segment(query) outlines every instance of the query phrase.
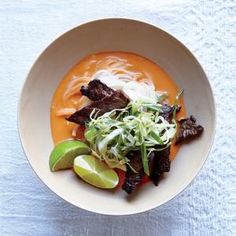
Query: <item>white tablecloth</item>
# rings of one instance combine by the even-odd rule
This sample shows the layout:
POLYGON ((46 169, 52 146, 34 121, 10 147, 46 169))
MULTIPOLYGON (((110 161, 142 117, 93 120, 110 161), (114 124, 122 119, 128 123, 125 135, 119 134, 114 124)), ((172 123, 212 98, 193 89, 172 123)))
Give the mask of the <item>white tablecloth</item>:
POLYGON ((236 235, 236 0, 229 0, 194 1, 188 0, 142 0, 125 0, 101 1, 89 0, 57 0, 51 1, 35 0, 0 0, 0 133, 0 235, 35 235, 91 235, 114 236, 133 235, 137 236, 168 235, 226 235, 236 235), (175 36, 188 46, 195 54, 202 64, 207 73, 215 95, 217 108, 217 129, 214 145, 206 164, 192 184, 182 193, 173 200, 157 209, 138 215, 119 217, 112 217, 94 214, 77 208, 59 198, 42 184, 30 167, 23 153, 17 132, 17 104, 21 88, 25 78, 32 64, 41 51, 58 36, 69 29, 83 22, 104 17, 128 17, 146 21, 161 27, 175 36))

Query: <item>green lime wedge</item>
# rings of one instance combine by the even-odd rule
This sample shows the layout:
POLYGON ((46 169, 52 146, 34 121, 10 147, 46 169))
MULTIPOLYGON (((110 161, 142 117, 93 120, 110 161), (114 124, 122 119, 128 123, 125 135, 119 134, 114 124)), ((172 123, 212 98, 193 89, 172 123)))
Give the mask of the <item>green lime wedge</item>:
POLYGON ((117 173, 112 169, 111 169, 103 162, 90 155, 80 155, 74 159, 74 170, 76 173, 78 175, 86 182, 90 184, 99 188, 111 189, 112 188, 116 187, 119 181, 119 179, 117 173))
POLYGON ((51 171, 55 171, 65 169, 72 168, 73 166, 73 162, 75 157, 82 154, 90 154, 91 152, 90 148, 85 144, 82 142, 74 140, 68 140, 60 143, 55 146, 50 155, 49 163, 50 169, 51 171))

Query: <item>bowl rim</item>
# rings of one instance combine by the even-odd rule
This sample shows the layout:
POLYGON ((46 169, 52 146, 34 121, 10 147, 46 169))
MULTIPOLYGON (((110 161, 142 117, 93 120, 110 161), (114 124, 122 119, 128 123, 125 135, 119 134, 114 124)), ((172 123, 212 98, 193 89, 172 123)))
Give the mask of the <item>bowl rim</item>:
POLYGON ((143 213, 152 210, 165 204, 173 199, 183 192, 183 191, 193 183, 193 181, 199 174, 210 154, 214 142, 216 130, 216 105, 214 96, 213 91, 206 72, 195 55, 187 46, 166 30, 161 27, 149 22, 143 20, 138 20, 134 18, 120 17, 103 17, 105 18, 100 18, 89 21, 85 21, 74 27, 64 32, 57 37, 46 46, 41 53, 38 54, 34 60, 28 72, 20 90, 19 98, 17 106, 17 125, 18 135, 20 139, 20 143, 24 154, 31 168, 39 179, 49 190, 62 199, 66 202, 78 208, 82 209, 86 211, 103 215, 121 216, 130 215, 135 215, 143 213), (212 111, 213 119, 213 125, 212 136, 210 137, 209 146, 207 151, 205 155, 206 156, 204 160, 201 165, 196 168, 196 172, 189 180, 184 183, 182 187, 178 190, 171 196, 160 202, 149 207, 143 208, 143 209, 130 212, 118 213, 120 212, 108 213, 103 211, 90 209, 83 206, 79 206, 65 199, 64 197, 52 190, 46 182, 44 182, 32 165, 30 159, 27 154, 27 150, 24 144, 24 141, 21 133, 21 129, 20 125, 22 121, 21 120, 21 115, 22 99, 27 82, 32 71, 34 67, 38 62, 43 54, 57 41, 62 38, 67 34, 77 29, 82 26, 84 26, 103 21, 128 21, 153 27, 159 30, 166 35, 171 38, 182 47, 194 59, 197 64, 201 69, 206 79, 205 81, 209 87, 210 96, 212 100, 212 104, 213 112, 212 111))

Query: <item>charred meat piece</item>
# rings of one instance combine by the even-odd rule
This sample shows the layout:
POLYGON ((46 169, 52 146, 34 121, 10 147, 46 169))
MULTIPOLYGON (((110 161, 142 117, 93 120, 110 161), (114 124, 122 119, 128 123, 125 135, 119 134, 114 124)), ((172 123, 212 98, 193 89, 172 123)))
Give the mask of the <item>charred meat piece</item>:
POLYGON ((175 144, 181 143, 181 142, 185 141, 190 140, 201 135, 204 129, 201 125, 197 125, 196 123, 196 119, 191 115, 189 118, 185 118, 178 121, 179 125, 179 129, 176 137, 176 141, 175 144))
POLYGON ((84 124, 85 122, 90 120, 90 115, 91 113, 95 108, 97 116, 100 116, 107 112, 112 111, 110 110, 118 109, 126 107, 129 101, 121 92, 117 92, 112 96, 108 96, 98 101, 96 101, 89 105, 76 112, 70 116, 67 120, 78 124, 84 124))
POLYGON ((85 122, 90 120, 90 113, 93 111, 94 107, 93 108, 91 105, 87 106, 78 111, 77 111, 69 117, 65 119, 67 120, 74 123, 79 124, 85 124, 85 122))
POLYGON ((88 97, 89 99, 93 101, 97 101, 103 99, 104 97, 113 95, 115 92, 114 90, 110 88, 105 84, 103 83, 99 80, 96 79, 89 82, 88 86, 82 86, 80 90, 81 94, 88 97))
POLYGON ((129 99, 120 91, 114 91, 113 95, 105 96, 103 99, 95 101, 89 105, 77 111, 68 118, 67 119, 68 121, 73 122, 79 124, 84 124, 85 122, 90 120, 90 115, 91 113, 95 108, 97 116, 100 116, 107 112, 111 111, 115 109, 120 109, 126 107, 129 102, 129 99))
POLYGON ((125 177, 125 181, 123 185, 122 184, 122 189, 129 194, 131 194, 136 188, 136 187, 141 181, 144 175, 143 165, 142 162, 141 155, 140 151, 133 151, 135 152, 130 152, 128 157, 127 157, 130 161, 129 163, 136 172, 136 173, 131 169, 129 165, 127 165, 127 169, 125 177))
MULTIPOLYGON (((160 112, 160 116, 161 116, 170 123, 171 123, 173 118, 174 106, 170 106, 166 104, 165 103, 162 107, 162 111, 160 112)), ((182 107, 178 105, 176 111, 177 112, 179 112, 181 108, 182 107)))
POLYGON ((159 182, 162 177, 164 172, 169 172, 170 168, 170 163, 171 163, 169 159, 170 151, 170 147, 158 152, 152 152, 149 156, 149 162, 150 178, 156 186, 157 186, 159 182))

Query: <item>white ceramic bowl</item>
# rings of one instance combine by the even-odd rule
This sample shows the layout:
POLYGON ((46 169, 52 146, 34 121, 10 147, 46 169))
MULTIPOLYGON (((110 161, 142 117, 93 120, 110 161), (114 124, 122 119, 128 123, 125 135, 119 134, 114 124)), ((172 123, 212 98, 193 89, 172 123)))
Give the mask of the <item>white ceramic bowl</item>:
POLYGON ((215 126, 215 106, 211 88, 204 72, 197 60, 185 46, 169 34, 154 26, 142 22, 126 19, 105 19, 87 23, 70 30, 54 41, 40 56, 32 67, 24 85, 20 100, 18 117, 20 138, 27 157, 32 167, 42 181, 53 191, 62 198, 78 207, 94 212, 111 215, 123 215, 143 212, 161 205, 180 193, 195 177, 205 162, 213 142, 215 126), (50 172, 48 163, 53 144, 50 127, 50 104, 55 90, 60 81, 71 67, 81 59, 89 54, 106 51, 117 51, 134 52, 150 59, 160 65, 172 78, 179 86, 185 89, 184 97, 188 115, 193 114, 205 129, 201 137, 187 145, 182 146, 171 166, 171 170, 156 188, 152 183, 145 185, 131 200, 127 199, 126 194, 122 191, 117 192, 100 190, 84 183, 77 178, 72 171, 62 171, 54 173, 50 172))

